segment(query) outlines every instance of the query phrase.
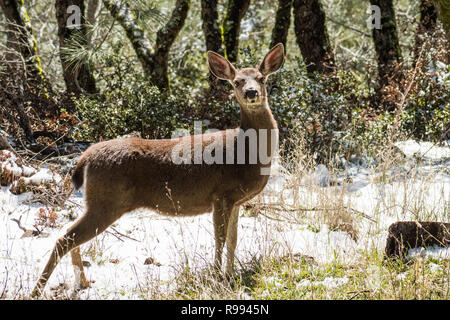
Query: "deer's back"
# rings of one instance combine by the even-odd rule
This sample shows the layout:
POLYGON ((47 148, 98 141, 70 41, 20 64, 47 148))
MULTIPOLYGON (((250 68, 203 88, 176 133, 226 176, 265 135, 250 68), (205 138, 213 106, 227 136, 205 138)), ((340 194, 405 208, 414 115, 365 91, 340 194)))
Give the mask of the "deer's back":
MULTIPOLYGON (((177 145, 194 142, 192 136, 175 139, 148 140, 136 138, 117 139, 99 143, 92 146, 81 156, 86 159, 85 189, 87 206, 108 203, 112 207, 116 208, 120 207, 120 211, 130 211, 140 207, 147 207, 168 215, 193 215, 211 212, 214 198, 219 197, 227 197, 236 202, 250 198, 261 191, 267 181, 267 176, 261 176, 258 165, 211 164, 201 163, 187 163, 175 164, 172 158, 172 149, 177 145)), ((213 134, 215 138, 220 137, 225 138, 224 131, 213 134)))

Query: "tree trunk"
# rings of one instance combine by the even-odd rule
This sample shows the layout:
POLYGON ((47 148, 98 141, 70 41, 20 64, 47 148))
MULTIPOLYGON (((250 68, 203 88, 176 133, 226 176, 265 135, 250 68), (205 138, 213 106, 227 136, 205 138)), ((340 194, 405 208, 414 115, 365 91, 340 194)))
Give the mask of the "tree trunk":
POLYGON ((293 0, 278 0, 278 8, 276 14, 275 25, 272 31, 271 41, 270 48, 274 47, 276 44, 281 43, 283 44, 286 51, 286 45, 288 33, 290 25, 291 16, 291 12, 293 4, 293 0))
POLYGON ((202 29, 203 29, 205 40, 207 50, 213 51, 223 55, 222 43, 221 32, 218 20, 217 4, 217 0, 201 0, 202 29))
MULTIPOLYGON (((41 66, 40 59, 37 53, 37 42, 33 34, 29 17, 26 9, 22 1, 14 0, 0 0, 0 6, 3 11, 8 24, 7 32, 8 42, 8 46, 19 53, 25 63, 24 69, 26 76, 27 83, 29 84, 42 86, 42 88, 45 88, 45 77, 41 66)), ((6 55, 6 59, 19 60, 15 58, 15 54, 12 52, 6 55)))
POLYGON ((170 49, 178 34, 184 24, 190 4, 190 0, 177 0, 174 9, 170 18, 166 25, 157 32, 157 36, 155 50, 152 50, 150 42, 145 38, 144 31, 136 22, 134 16, 130 13, 127 3, 117 0, 103 0, 104 5, 110 12, 113 17, 121 24, 130 40, 138 58, 142 65, 145 73, 150 76, 150 81, 161 90, 165 90, 169 88, 169 83, 167 71, 168 67, 168 56, 170 49))
MULTIPOLYGON (((205 39, 206 49, 212 51, 216 52, 222 55, 224 54, 222 44, 222 37, 218 17, 217 4, 217 0, 201 0, 201 7, 202 27, 205 39)), ((228 91, 226 85, 219 79, 210 72, 208 77, 210 86, 210 93, 214 94, 228 91)))
POLYGON ((441 21, 443 25, 444 31, 445 31, 448 42, 450 42, 450 1, 446 0, 433 0, 434 5, 436 9, 438 16, 441 21))
POLYGON ((68 93, 72 93, 77 96, 84 92, 87 93, 96 93, 95 80, 92 74, 92 68, 87 61, 73 61, 67 50, 72 48, 79 49, 88 45, 86 26, 85 23, 85 7, 84 0, 55 0, 56 17, 58 25, 58 33, 60 45, 60 57, 62 65, 64 79, 68 93))
POLYGON ((296 38, 309 73, 317 71, 324 74, 333 73, 335 70, 333 52, 332 54, 325 22, 325 13, 319 0, 294 0, 294 19, 296 38))
POLYGON ((402 60, 398 37, 395 17, 395 13, 392 0, 370 0, 371 5, 375 5, 379 7, 381 11, 381 29, 373 28, 372 30, 372 34, 375 46, 376 56, 378 67, 378 83, 381 88, 387 85, 392 81, 399 82, 403 77, 401 69, 401 64, 402 60))
POLYGON ((423 44, 427 35, 431 35, 435 31, 437 19, 437 13, 435 8, 431 0, 421 0, 420 13, 420 19, 416 34, 415 40, 414 57, 415 63, 419 57, 421 50, 423 44))
POLYGON ((17 123, 24 133, 27 140, 30 141, 34 140, 32 127, 30 121, 30 105, 33 112, 33 120, 35 121, 40 117, 44 117, 49 114, 55 114, 56 108, 52 103, 49 95, 51 88, 47 81, 41 66, 41 62, 37 52, 37 41, 33 34, 29 16, 22 0, 0 0, 0 6, 5 16, 7 23, 7 46, 10 50, 5 55, 5 59, 6 65, 4 71, 6 75, 0 78, 0 94, 2 101, 0 113, 7 118, 10 123, 17 123))
POLYGON ((420 19, 420 27, 424 28, 427 31, 433 31, 436 26, 437 17, 437 13, 435 7, 432 2, 431 0, 423 0, 421 1, 420 14, 421 14, 420 19))
POLYGON ((161 89, 169 89, 168 68, 168 64, 169 52, 171 47, 183 26, 190 6, 190 0, 177 0, 173 11, 169 20, 164 27, 161 28, 157 33, 155 51, 153 55, 153 59, 154 65, 151 72, 153 83, 161 89))
POLYGON ((152 52, 151 44, 144 36, 144 30, 140 26, 136 24, 135 19, 129 10, 128 6, 125 2, 116 0, 103 0, 104 5, 110 12, 113 18, 118 21, 124 30, 133 47, 136 54, 143 67, 145 73, 150 74, 149 70, 153 69, 152 52))
POLYGON ((237 61, 239 44, 240 27, 242 18, 243 18, 250 4, 250 0, 229 0, 227 10, 223 22, 223 36, 225 47, 225 57, 232 63, 237 61))
POLYGON ((93 36, 93 30, 96 24, 97 16, 99 12, 101 9, 100 4, 100 0, 88 0, 87 5, 86 21, 87 26, 86 31, 87 32, 86 36, 88 45, 91 45, 91 41, 93 36))

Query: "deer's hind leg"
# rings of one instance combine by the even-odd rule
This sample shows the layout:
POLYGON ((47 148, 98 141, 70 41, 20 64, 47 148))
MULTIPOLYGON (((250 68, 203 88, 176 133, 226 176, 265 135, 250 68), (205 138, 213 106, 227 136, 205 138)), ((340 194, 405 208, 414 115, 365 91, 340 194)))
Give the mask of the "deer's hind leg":
POLYGON ((82 259, 81 257, 80 246, 78 246, 70 251, 72 260, 72 263, 74 267, 75 274, 78 274, 79 280, 80 289, 85 289, 89 287, 90 287, 90 283, 87 279, 85 275, 84 270, 82 259))
MULTIPOLYGON (((75 266, 82 266, 81 257, 79 254, 78 246, 88 241, 105 230, 106 228, 116 220, 115 215, 105 212, 105 208, 99 209, 93 209, 89 208, 83 216, 70 227, 64 236, 58 239, 47 263, 31 295, 34 297, 40 296, 41 293, 59 261, 71 250, 75 249, 71 257, 75 259, 75 266)), ((85 284, 88 282, 84 276, 85 284)))

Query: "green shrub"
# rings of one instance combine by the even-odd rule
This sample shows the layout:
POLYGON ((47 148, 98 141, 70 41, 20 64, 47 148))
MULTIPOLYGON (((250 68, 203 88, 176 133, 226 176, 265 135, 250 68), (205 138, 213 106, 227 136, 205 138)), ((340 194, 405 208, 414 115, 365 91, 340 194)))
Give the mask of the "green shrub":
POLYGON ((342 148, 343 140, 353 133, 354 118, 360 116, 355 112, 365 108, 367 90, 356 81, 350 74, 342 72, 333 77, 324 77, 318 74, 311 77, 307 75, 303 63, 299 60, 299 66, 292 71, 282 70, 271 79, 272 93, 270 100, 270 104, 273 112, 278 121, 282 137, 288 140, 291 134, 302 134, 311 155, 315 155, 318 161, 323 161, 342 148))
MULTIPOLYGON (((297 57, 296 67, 292 60, 289 68, 283 68, 268 80, 269 102, 280 129, 280 135, 288 150, 294 146, 290 138, 293 134, 302 136, 309 153, 319 162, 325 162, 333 158, 348 157, 352 155, 373 155, 380 151, 379 147, 396 137, 405 136, 417 139, 439 140, 449 126, 449 66, 434 62, 431 72, 419 72, 415 75, 413 84, 399 113, 377 112, 371 109, 371 101, 374 91, 371 83, 365 83, 363 78, 349 71, 340 69, 335 76, 308 75, 302 59, 297 57)), ((231 99, 224 101, 216 101, 208 94, 206 73, 201 69, 205 62, 204 53, 195 50, 187 58, 180 57, 178 72, 171 74, 171 91, 162 93, 157 88, 150 85, 134 61, 127 61, 118 45, 105 55, 102 62, 110 71, 97 76, 102 86, 101 95, 83 96, 75 101, 81 122, 75 131, 75 138, 91 141, 113 138, 136 131, 146 138, 168 138, 175 129, 188 129, 192 133, 194 121, 203 121, 205 128, 223 129, 236 127, 239 123, 239 106, 231 99)), ((238 67, 257 64, 261 54, 258 49, 246 46, 241 49, 238 67)))
POLYGON ((97 141, 101 138, 108 139, 133 132, 139 132, 144 138, 167 138, 174 130, 185 128, 190 124, 188 117, 191 105, 184 92, 170 93, 160 93, 158 88, 150 85, 144 81, 137 81, 119 90, 107 91, 101 96, 84 96, 76 101, 77 110, 82 121, 75 131, 75 136, 88 141, 97 141))

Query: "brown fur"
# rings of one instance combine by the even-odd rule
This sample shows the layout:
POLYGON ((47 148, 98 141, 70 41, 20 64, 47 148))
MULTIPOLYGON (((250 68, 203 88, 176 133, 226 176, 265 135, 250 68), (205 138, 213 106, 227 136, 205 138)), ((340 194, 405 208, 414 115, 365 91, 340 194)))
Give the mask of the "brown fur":
MULTIPOLYGON (((147 140, 138 138, 126 138, 97 143, 84 152, 77 164, 72 177, 75 187, 80 188, 84 183, 86 208, 84 215, 69 228, 65 236, 59 239, 51 256, 32 294, 39 295, 60 258, 72 250, 73 264, 81 270, 82 287, 88 285, 83 272, 78 246, 102 232, 124 214, 139 208, 149 208, 161 214, 173 216, 189 216, 213 212, 216 245, 215 262, 216 267, 221 268, 222 253, 225 242, 227 246, 227 272, 232 273, 237 236, 237 226, 239 206, 262 191, 267 182, 269 175, 261 175, 261 168, 270 169, 270 163, 236 164, 238 137, 240 133, 239 128, 194 136, 187 136, 176 139, 147 140), (235 164, 174 164, 171 157, 173 148, 177 146, 184 146, 195 156, 195 140, 202 139, 201 150, 217 145, 216 151, 221 149, 225 158, 228 149, 233 145, 235 164)), ((284 59, 283 45, 277 45, 266 56, 258 68, 246 68, 238 71, 224 58, 215 53, 207 52, 211 71, 219 77, 230 81, 234 86, 237 99, 241 106, 241 129, 260 129, 277 130, 277 125, 268 106, 266 87, 263 82, 267 76, 281 67, 284 59), (253 98, 246 97, 247 90, 256 92, 253 98)), ((247 161, 253 148, 246 139, 245 154, 247 161)), ((265 137, 257 134, 258 142, 265 137)), ((272 155, 273 151, 270 147, 267 154, 272 155)), ((270 142, 270 134, 266 137, 270 142)))

